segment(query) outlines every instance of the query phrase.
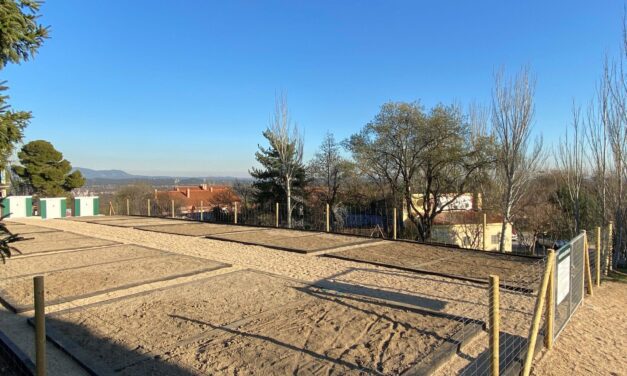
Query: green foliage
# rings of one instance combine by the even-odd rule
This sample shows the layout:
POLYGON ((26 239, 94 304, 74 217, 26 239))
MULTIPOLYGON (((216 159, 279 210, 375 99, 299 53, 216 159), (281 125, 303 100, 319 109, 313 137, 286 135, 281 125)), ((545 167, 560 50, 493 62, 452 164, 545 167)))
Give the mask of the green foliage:
POLYGON ((278 140, 274 133, 269 129, 263 132, 263 136, 268 140, 269 146, 267 149, 259 145, 259 150, 255 154, 256 159, 262 166, 262 168, 253 168, 249 171, 250 175, 254 178, 253 187, 255 191, 254 196, 255 201, 259 204, 266 205, 271 205, 276 202, 285 202, 287 197, 287 193, 285 189, 285 173, 286 167, 292 169, 294 172, 292 183, 292 195, 296 198, 303 195, 303 189, 306 184, 306 175, 304 165, 296 158, 297 150, 297 142, 288 142, 285 149, 288 158, 281 158, 279 151, 281 140, 278 140), (292 166, 285 166, 286 161, 292 166))
POLYGON ((48 28, 36 23, 39 16, 38 12, 41 4, 41 1, 29 0, 0 0, 0 25, 2 25, 0 32, 0 68, 3 68, 8 63, 19 63, 32 57, 42 45, 44 40, 48 37, 48 28))
MULTIPOLYGON (((2 221, 6 216, 3 216, 0 220, 0 258, 4 264, 7 258, 11 257, 13 249, 10 244, 25 239, 19 235, 11 233, 6 226, 2 221)), ((1 203, 0 201, 0 206, 4 207, 5 204, 3 200, 1 203)))
POLYGON ((4 86, 4 82, 0 82, 0 168, 5 168, 7 164, 8 159, 13 153, 15 145, 21 141, 23 137, 23 130, 28 124, 31 118, 31 113, 23 111, 12 111, 7 103, 8 96, 3 94, 8 88, 4 86))
POLYGON ((428 240, 431 236, 431 230, 434 218, 462 194, 475 191, 487 176, 486 172, 494 162, 494 154, 493 141, 488 137, 472 134, 468 123, 457 106, 438 105, 427 112, 419 103, 390 102, 383 105, 373 121, 369 123, 357 134, 351 136, 346 145, 360 169, 382 185, 387 184, 394 202, 399 195, 408 211, 408 216, 418 231, 420 240, 428 240))
POLYGON ((42 197, 57 197, 65 194, 75 188, 78 188, 84 185, 85 180, 79 171, 71 172, 72 168, 70 162, 63 158, 62 153, 56 150, 51 143, 43 140, 37 140, 24 145, 18 155, 21 166, 13 166, 13 171, 21 178, 28 182, 36 194, 42 197))

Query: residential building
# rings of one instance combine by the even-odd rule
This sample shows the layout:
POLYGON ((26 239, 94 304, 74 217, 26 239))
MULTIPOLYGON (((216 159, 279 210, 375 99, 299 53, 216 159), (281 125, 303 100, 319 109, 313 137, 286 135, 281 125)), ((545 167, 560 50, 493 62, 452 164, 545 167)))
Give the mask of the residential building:
POLYGON ((165 208, 169 208, 172 202, 174 202, 176 213, 184 215, 200 211, 201 209, 206 212, 214 210, 216 208, 226 212, 231 212, 235 204, 241 201, 239 197, 230 187, 221 185, 222 186, 202 184, 193 186, 175 186, 172 190, 162 191, 155 189, 154 194, 155 200, 165 208))

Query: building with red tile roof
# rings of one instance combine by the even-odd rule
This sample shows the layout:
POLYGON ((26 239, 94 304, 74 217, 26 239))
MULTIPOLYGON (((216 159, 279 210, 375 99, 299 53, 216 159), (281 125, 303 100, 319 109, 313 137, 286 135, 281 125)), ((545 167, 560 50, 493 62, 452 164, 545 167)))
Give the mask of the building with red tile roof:
POLYGON ((204 212, 218 208, 230 212, 235 204, 241 202, 239 197, 229 186, 223 186, 202 184, 193 186, 176 186, 171 190, 163 191, 155 190, 155 199, 159 202, 174 202, 177 213, 184 214, 193 213, 198 211, 202 208, 204 212))

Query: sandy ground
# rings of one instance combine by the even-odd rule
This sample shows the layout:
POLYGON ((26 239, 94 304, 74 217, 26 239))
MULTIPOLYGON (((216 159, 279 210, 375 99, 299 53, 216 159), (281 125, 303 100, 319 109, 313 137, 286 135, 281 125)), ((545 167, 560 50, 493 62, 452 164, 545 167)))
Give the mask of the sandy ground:
POLYGON ((246 232, 237 232, 211 235, 210 238, 220 240, 224 240, 254 244, 259 245, 293 250, 305 253, 328 249, 329 248, 337 248, 345 246, 362 244, 376 241, 374 239, 370 239, 332 234, 328 234, 315 232, 297 231, 278 229, 258 230, 260 231, 246 232))
MULTIPOLYGON (((182 255, 170 254, 164 254, 141 258, 140 262, 133 262, 129 260, 122 260, 111 262, 98 262, 100 250, 96 254, 91 256, 95 263, 85 266, 47 272, 38 274, 45 276, 45 298, 48 304, 52 305, 61 301, 72 300, 113 289, 119 289, 163 279, 191 273, 198 273, 225 266, 224 264, 182 255)), ((33 298, 32 277, 18 277, 4 280, 0 290, 3 297, 9 304, 17 310, 32 310, 33 298)), ((107 256, 102 260, 108 260, 107 256)))
MULTIPOLYGON (((330 258, 305 256, 258 246, 251 246, 202 238, 160 233, 67 220, 46 220, 28 219, 21 222, 62 230, 70 231, 87 236, 130 244, 135 244, 234 265, 215 272, 204 273, 171 281, 154 283, 75 300, 70 304, 61 304, 49 307, 49 312, 59 311, 65 308, 78 308, 84 305, 152 290, 243 269, 252 269, 315 284, 332 284, 350 292, 384 299, 415 307, 475 319, 485 320, 487 316, 487 293, 486 286, 443 277, 424 275, 330 258)), ((513 333, 526 333, 534 297, 509 292, 502 295, 503 328, 513 333)), ((27 352, 32 354, 32 330, 24 325, 23 316, 10 315, 3 310, 0 314, 0 326, 27 352)), ((56 365, 50 374, 75 374, 76 366, 53 350, 54 355, 50 361, 56 365)), ((203 361, 208 359, 206 353, 201 352, 191 355, 184 353, 171 354, 202 368, 203 361)), ((323 371, 318 361, 311 360, 303 373, 323 371)), ((303 310, 303 318, 314 318, 316 303, 303 310)), ((265 336, 262 324, 254 330, 255 335, 265 336)), ((389 363, 382 368, 387 372, 393 373, 396 368, 389 363)), ((300 338, 305 334, 289 330, 284 333, 300 338)), ((118 333, 126 329, 114 325, 108 329, 118 333)), ((296 362, 293 352, 287 351, 284 355, 296 362)), ((235 333, 224 333, 224 343, 230 343, 229 336, 235 333)), ((307 321, 304 329, 312 327, 316 321, 307 321)), ((263 345, 256 340, 249 345, 258 348, 263 345)), ((306 344, 295 341, 290 346, 302 347, 306 344)), ((378 370, 378 363, 370 360, 370 366, 378 370)), ((318 354, 319 348, 312 344, 312 351, 318 354)), ((262 363, 260 367, 271 367, 271 363, 262 363)), ((250 299, 258 304, 264 299, 250 299)), ((222 350, 234 356, 239 353, 222 350)), ((332 311, 337 309, 330 306, 324 309, 332 311)), ((132 325, 134 320, 127 320, 127 325, 132 325)), ((387 342, 383 340, 377 343, 382 346, 387 342)), ((238 310, 241 304, 236 304, 233 309, 238 310)), ((213 348, 211 344, 205 344, 207 349, 213 348)), ((90 276, 86 274, 85 279, 90 282, 90 276)), ((237 351, 245 353, 246 347, 237 351)), ((359 362, 353 356, 351 362, 359 362)), ((99 314, 95 314, 97 319, 102 319, 99 314)), ((57 255, 68 255, 67 251, 57 255)), ((198 304, 208 304, 200 300, 198 304)), ((278 295, 268 300, 273 301, 278 295)), ((332 335, 324 332, 326 337, 332 335)))
POLYGON ((116 244, 116 242, 98 238, 72 235, 68 238, 64 238, 63 233, 46 233, 49 234, 59 234, 60 239, 54 240, 26 240, 22 242, 17 242, 13 247, 18 250, 17 255, 22 255, 35 254, 54 251, 75 249, 95 247, 111 245, 116 244))
POLYGON ((78 343, 86 358, 91 359, 105 347, 109 356, 95 366, 107 369, 115 369, 126 375, 163 373, 164 361, 171 367, 181 366, 190 371, 235 374, 245 373, 274 374, 300 373, 307 374, 343 374, 352 371, 360 372, 394 374, 403 371, 442 344, 448 334, 464 325, 457 321, 413 311, 385 306, 356 295, 334 294, 294 281, 257 272, 245 270, 174 288, 154 292, 144 295, 54 314, 49 317, 49 325, 78 343), (90 317, 107 317, 109 321, 125 326, 125 332, 115 334, 114 342, 106 333, 94 333, 94 328, 105 328, 90 321, 90 317), (141 351, 129 352, 128 348, 136 348, 140 344, 151 353, 141 351), (89 337, 83 334, 85 330, 91 331, 89 337))
POLYGON ((255 227, 220 225, 205 223, 186 223, 178 220, 177 223, 171 224, 166 224, 147 226, 139 226, 138 229, 147 231, 192 236, 203 236, 231 232, 261 231, 262 229, 255 227))
POLYGON ((502 284, 531 288, 536 285, 543 266, 542 260, 469 251, 446 247, 428 246, 421 244, 402 242, 381 241, 377 244, 330 254, 328 255, 354 260, 360 260, 388 265, 453 275, 487 281, 490 274, 499 275, 502 284))
POLYGON ((619 282, 604 282, 600 288, 596 288, 592 297, 586 297, 583 304, 558 338, 553 348, 549 353, 545 351, 535 365, 533 371, 533 375, 627 375, 627 284, 619 282))
POLYGON ((134 245, 118 245, 94 249, 90 249, 74 251, 69 251, 61 257, 55 253, 53 254, 47 253, 23 256, 24 257, 16 256, 7 260, 5 265, 7 270, 5 277, 10 278, 18 277, 76 268, 92 265, 100 265, 112 262, 116 262, 135 259, 144 257, 162 255, 163 251, 143 247, 134 245))

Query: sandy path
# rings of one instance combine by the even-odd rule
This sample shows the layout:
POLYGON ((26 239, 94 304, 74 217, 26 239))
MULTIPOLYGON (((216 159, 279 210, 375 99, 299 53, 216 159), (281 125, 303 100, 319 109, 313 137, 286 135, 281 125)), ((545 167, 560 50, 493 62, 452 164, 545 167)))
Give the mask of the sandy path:
POLYGON ((601 287, 594 290, 594 296, 585 298, 583 306, 578 310, 555 344, 552 351, 543 353, 541 359, 537 360, 533 371, 533 375, 627 375, 627 284, 618 282, 606 282, 601 287))

